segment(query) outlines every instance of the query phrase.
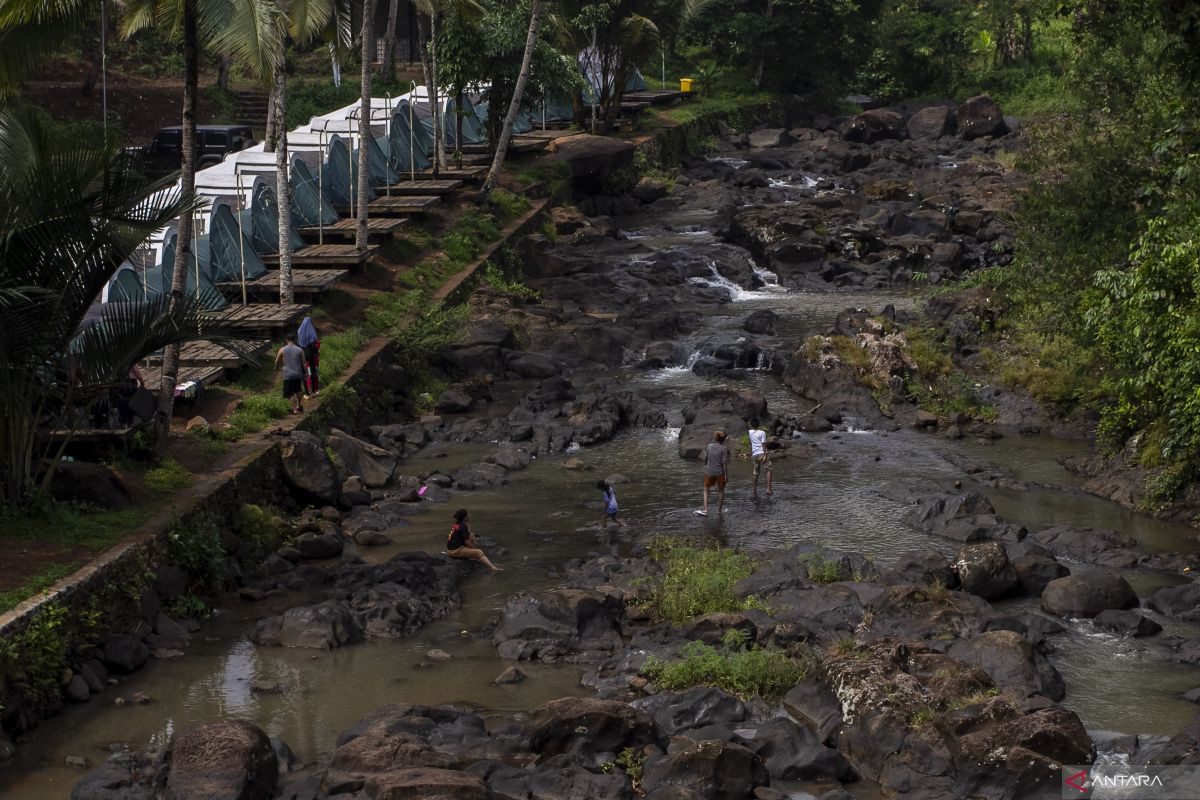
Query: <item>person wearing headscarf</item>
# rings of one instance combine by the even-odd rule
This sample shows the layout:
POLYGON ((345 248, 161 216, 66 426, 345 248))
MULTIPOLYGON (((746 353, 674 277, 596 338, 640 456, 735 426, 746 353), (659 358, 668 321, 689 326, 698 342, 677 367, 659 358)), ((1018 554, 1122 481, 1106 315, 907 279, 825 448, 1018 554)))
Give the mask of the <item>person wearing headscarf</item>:
POLYGON ((297 337, 297 343, 303 350, 308 362, 307 395, 315 395, 319 393, 319 374, 318 369, 319 361, 320 339, 311 318, 306 316, 302 321, 299 327, 297 337))

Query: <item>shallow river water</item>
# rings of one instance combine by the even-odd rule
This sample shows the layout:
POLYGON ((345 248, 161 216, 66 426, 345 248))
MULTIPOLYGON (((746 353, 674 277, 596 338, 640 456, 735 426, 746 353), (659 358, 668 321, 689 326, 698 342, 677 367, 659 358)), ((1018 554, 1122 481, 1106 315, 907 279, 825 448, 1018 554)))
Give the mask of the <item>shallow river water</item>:
MULTIPOLYGON (((939 486, 971 482, 944 456, 957 454, 1004 467, 1020 478, 1057 487, 1019 491, 984 489, 1004 518, 1030 526, 1060 522, 1113 528, 1133 535, 1155 550, 1195 550, 1195 531, 1139 517, 1112 503, 1082 493, 1056 458, 1085 450, 1083 443, 1009 435, 992 444, 913 432, 846 431, 802 437, 815 449, 775 461, 775 494, 751 498, 748 463, 732 467, 727 513, 703 519, 692 514, 699 502, 699 468, 677 456, 677 428, 629 430, 608 443, 566 455, 583 460, 586 471, 564 470, 565 456, 541 457, 501 489, 457 494, 392 532, 396 544, 363 554, 380 561, 401 550, 439 551, 454 507, 470 507, 475 529, 508 549, 496 559, 506 571, 492 575, 476 572, 464 586, 462 607, 404 641, 371 642, 326 652, 255 647, 245 637, 269 607, 230 599, 205 626, 184 659, 158 663, 35 730, 0 774, 0 794, 7 800, 65 799, 80 772, 63 766, 66 755, 79 755, 96 765, 116 746, 141 746, 185 726, 226 716, 244 717, 288 743, 304 763, 331 752, 337 735, 374 707, 388 702, 455 703, 498 712, 520 711, 567 694, 585 694, 578 667, 521 664, 529 679, 516 686, 498 687, 491 682, 508 665, 496 655, 485 627, 512 594, 553 586, 557 567, 569 559, 622 546, 628 535, 600 529, 596 478, 618 472, 631 480, 616 487, 629 533, 657 532, 717 539, 755 552, 811 541, 868 555, 885 566, 912 549, 955 549, 900 523, 903 506, 880 495, 879 486, 896 480, 939 486), (113 700, 139 691, 151 696, 150 704, 115 706, 113 700), (432 647, 451 653, 451 660, 425 666, 423 655, 432 647), (277 694, 252 690, 255 682, 276 686, 277 694)), ((1171 735, 1194 717, 1195 706, 1178 695, 1200 684, 1200 670, 1169 662, 1151 640, 1125 639, 1096 632, 1088 622, 1070 622, 1051 657, 1067 683, 1066 705, 1079 713, 1088 729, 1171 735)), ((903 294, 806 294, 771 291, 742 292, 693 339, 736 329, 749 311, 768 307, 782 316, 780 331, 791 342, 826 329, 839 311, 850 306, 912 305, 903 294)), ((404 465, 404 472, 448 471, 477 459, 488 447, 435 443, 404 465)), ((809 409, 765 370, 737 383, 763 391, 772 414, 802 414, 809 409)), ((713 385, 682 368, 628 374, 628 380, 680 391, 713 385)), ((685 233, 638 233, 655 247, 683 246, 699 237, 694 214, 685 233)), ((1128 575, 1140 595, 1176 579, 1144 572, 1128 575)), ((1010 602, 1014 609, 1037 610, 1036 599, 1010 602)), ((1169 630, 1197 634, 1161 619, 1169 630)))

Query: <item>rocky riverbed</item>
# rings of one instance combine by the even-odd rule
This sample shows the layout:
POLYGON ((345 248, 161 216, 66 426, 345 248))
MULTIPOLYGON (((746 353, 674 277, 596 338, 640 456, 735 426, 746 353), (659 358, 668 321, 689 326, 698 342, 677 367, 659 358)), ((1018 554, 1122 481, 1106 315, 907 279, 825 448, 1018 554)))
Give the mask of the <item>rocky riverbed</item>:
MULTIPOLYGON (((1122 757, 1134 763, 1190 763, 1200 728, 1106 733, 1080 717, 1072 692, 1122 693, 1125 685, 1081 687, 1065 650, 1102 660, 1108 648, 1139 647, 1138 659, 1200 679, 1189 535, 1163 528, 1157 540, 1029 509, 1049 497, 1082 504, 1078 491, 1032 472, 1037 434, 1056 425, 1029 401, 997 387, 977 386, 997 414, 940 418, 918 409, 903 329, 917 318, 942 330, 963 358, 994 314, 985 295, 914 307, 907 288, 915 281, 941 282, 1008 258, 1012 247, 1002 216, 1018 178, 996 156, 1021 144, 1015 123, 982 97, 964 105, 811 120, 808 127, 723 132, 718 151, 663 180, 643 180, 630 196, 588 198, 577 211, 555 211, 555 236, 530 236, 523 249, 536 299, 481 287, 472 297, 473 319, 438 361, 452 382, 436 399, 437 413, 406 424, 288 439, 283 466, 293 497, 305 504, 300 537, 240 580, 248 658, 265 659, 282 648, 327 659, 402 638, 478 597, 483 577, 439 554, 437 538, 409 552, 407 530, 436 530, 451 508, 511 492, 528 482, 543 488, 484 543, 502 565, 553 552, 538 578, 489 597, 495 611, 443 639, 495 649, 494 683, 512 687, 563 670, 582 684, 561 697, 511 709, 443 702, 463 673, 454 654, 435 648, 395 668, 436 675, 421 692, 379 685, 344 688, 386 701, 299 758, 271 730, 277 720, 197 718, 198 726, 124 748, 74 786, 77 798, 388 798, 728 798, 1059 797, 1059 765, 1122 757), (641 607, 662 568, 645 546, 663 531, 698 542, 714 537, 750 553, 759 567, 733 588, 748 610, 705 615, 680 626, 656 620, 641 607), (671 660, 692 640, 719 645, 732 630, 744 646, 809 654, 808 674, 777 701, 738 697, 710 686, 665 692, 642 674, 648 658, 671 660), (675 486, 716 427, 740 434, 753 416, 789 445, 771 501, 732 494, 729 520, 691 517, 696 488, 675 486), (562 508, 593 507, 591 486, 603 476, 656 512, 622 532, 565 526, 562 508), (448 442, 458 449, 454 465, 435 458, 448 442), (570 477, 546 483, 548 469, 570 477)), ((260 694, 293 692, 285 683, 258 686, 260 694)))

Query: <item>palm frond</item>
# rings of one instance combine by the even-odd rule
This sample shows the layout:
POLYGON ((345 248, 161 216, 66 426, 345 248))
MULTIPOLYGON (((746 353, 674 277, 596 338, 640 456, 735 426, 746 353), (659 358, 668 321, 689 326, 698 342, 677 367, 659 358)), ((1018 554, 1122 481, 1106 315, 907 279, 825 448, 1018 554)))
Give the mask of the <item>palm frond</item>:
POLYGON ((98 18, 98 8, 95 3, 80 0, 0 0, 0 96, 6 95, 45 58, 61 50, 68 37, 77 30, 91 26, 98 18))
POLYGON ((272 0, 220 0, 197 4, 200 35, 203 41, 210 42, 217 51, 233 58, 246 66, 262 83, 270 83, 277 64, 283 59, 287 19, 280 5, 272 0))

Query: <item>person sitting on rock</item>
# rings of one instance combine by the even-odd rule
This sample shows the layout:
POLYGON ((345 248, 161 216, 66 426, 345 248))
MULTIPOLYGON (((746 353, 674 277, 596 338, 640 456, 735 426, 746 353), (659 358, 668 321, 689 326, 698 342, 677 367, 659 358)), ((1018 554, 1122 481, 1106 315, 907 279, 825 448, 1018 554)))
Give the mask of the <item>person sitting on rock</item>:
POLYGON ((454 514, 455 523, 448 534, 446 547, 448 556, 455 558, 464 558, 479 561, 493 571, 500 571, 500 568, 495 565, 478 546, 477 541, 468 524, 468 512, 464 509, 458 509, 454 514))

